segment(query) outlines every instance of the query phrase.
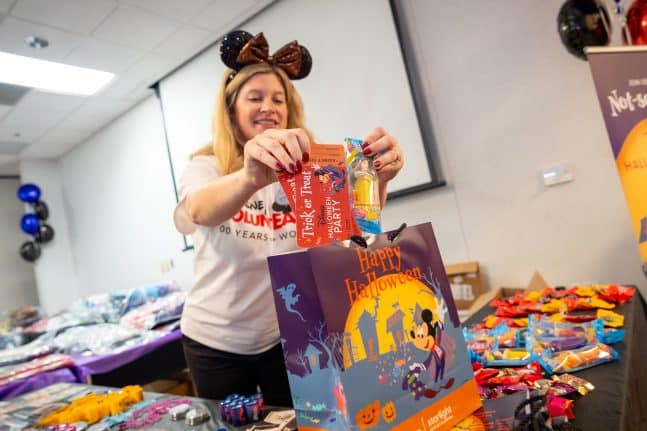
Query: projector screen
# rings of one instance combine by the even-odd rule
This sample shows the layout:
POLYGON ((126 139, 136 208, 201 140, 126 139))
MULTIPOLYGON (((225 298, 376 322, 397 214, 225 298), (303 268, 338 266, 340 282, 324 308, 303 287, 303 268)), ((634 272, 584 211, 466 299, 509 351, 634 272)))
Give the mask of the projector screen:
MULTIPOLYGON (((374 126, 382 126, 398 140, 404 152, 406 162, 401 172, 388 186, 391 196, 425 188, 440 179, 432 178, 430 154, 423 140, 391 7, 388 0, 338 0, 318 1, 282 0, 274 3, 237 28, 254 34, 263 31, 269 43, 271 53, 288 42, 295 39, 310 50, 313 60, 312 71, 307 78, 293 82, 304 100, 307 125, 320 143, 342 143, 345 137, 364 138, 374 126)), ((211 123, 219 81, 226 68, 219 58, 220 41, 217 42, 158 83, 158 90, 163 111, 172 170, 175 180, 183 173, 190 154, 211 141, 211 123)))

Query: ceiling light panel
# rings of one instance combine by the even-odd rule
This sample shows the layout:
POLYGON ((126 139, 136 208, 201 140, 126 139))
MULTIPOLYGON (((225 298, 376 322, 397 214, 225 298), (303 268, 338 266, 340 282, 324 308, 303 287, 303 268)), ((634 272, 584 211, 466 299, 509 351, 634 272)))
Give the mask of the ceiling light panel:
POLYGON ((4 52, 0 52, 0 82, 15 85, 37 88, 41 90, 64 94, 79 95, 92 95, 102 88, 114 78, 114 74, 106 72, 27 57, 4 52))

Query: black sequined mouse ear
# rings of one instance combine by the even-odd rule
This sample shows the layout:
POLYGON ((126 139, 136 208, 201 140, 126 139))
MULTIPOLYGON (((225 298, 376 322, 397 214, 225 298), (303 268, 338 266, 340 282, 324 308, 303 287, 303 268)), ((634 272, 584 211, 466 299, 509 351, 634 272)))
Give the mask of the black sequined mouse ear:
POLYGON ((302 79, 306 77, 310 73, 312 66, 312 58, 307 48, 303 46, 299 45, 300 50, 301 54, 301 64, 300 68, 298 72, 292 79, 302 79))
POLYGON ((253 38, 253 35, 248 32, 240 30, 236 30, 227 34, 223 39, 220 49, 221 58, 224 64, 230 68, 238 71, 243 65, 238 64, 236 60, 241 50, 246 43, 253 38))

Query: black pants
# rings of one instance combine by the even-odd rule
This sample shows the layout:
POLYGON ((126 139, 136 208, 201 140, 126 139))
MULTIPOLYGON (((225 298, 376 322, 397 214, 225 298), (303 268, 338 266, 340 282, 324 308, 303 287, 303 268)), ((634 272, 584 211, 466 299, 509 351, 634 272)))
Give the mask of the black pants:
POLYGON ((292 402, 282 349, 280 343, 264 353, 253 355, 241 355, 213 349, 183 335, 182 339, 185 358, 192 375, 198 396, 202 398, 213 399, 224 399, 227 395, 235 393, 246 395, 257 393, 257 385, 263 394, 265 404, 275 406, 292 407, 292 402))

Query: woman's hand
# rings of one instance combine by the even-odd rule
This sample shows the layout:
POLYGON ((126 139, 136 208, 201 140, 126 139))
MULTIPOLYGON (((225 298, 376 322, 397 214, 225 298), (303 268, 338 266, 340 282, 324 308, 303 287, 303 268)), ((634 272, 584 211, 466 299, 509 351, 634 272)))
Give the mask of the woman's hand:
POLYGON ((248 141, 244 147, 244 159, 243 174, 249 183, 258 189, 276 181, 276 172, 282 172, 295 173, 302 170, 302 162, 309 161, 310 141, 306 132, 301 129, 268 129, 248 141))
POLYGON ((396 139, 385 131, 383 127, 376 127, 366 137, 362 146, 363 152, 366 156, 375 156, 373 163, 379 179, 380 199, 382 206, 385 204, 386 200, 387 183, 396 176, 403 166, 404 162, 403 152, 396 139))
POLYGON ((385 185, 396 176, 403 166, 403 152, 395 138, 389 134, 381 127, 376 127, 366 137, 362 146, 363 152, 366 156, 371 156, 376 155, 373 161, 374 166, 376 170, 381 184, 385 185))

